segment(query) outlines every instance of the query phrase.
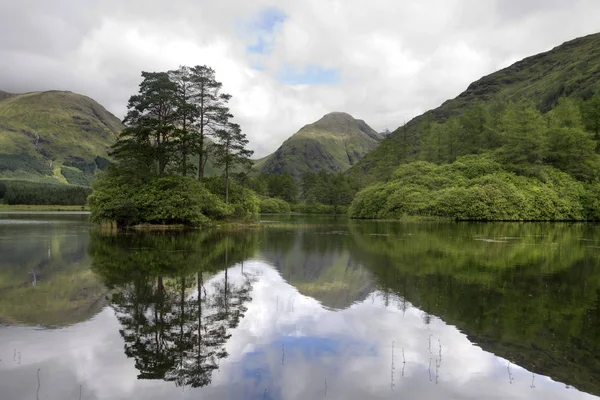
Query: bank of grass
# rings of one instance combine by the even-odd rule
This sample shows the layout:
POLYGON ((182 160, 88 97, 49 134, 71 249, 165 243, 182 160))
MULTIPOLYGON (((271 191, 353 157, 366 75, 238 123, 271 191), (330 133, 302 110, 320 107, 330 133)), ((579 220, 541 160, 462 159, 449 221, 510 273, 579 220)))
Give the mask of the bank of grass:
POLYGON ((86 206, 76 205, 14 205, 4 204, 0 203, 0 212, 6 212, 29 211, 65 211, 63 212, 72 211, 88 211, 88 208, 86 206))

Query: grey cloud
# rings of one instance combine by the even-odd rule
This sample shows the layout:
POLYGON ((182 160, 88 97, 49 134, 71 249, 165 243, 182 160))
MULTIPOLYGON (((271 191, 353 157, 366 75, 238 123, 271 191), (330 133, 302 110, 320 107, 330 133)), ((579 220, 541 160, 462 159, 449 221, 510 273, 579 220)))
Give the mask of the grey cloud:
POLYGON ((257 156, 264 156, 302 126, 333 110, 346 111, 365 120, 377 130, 393 129, 423 111, 459 94, 470 82, 526 56, 547 50, 570 39, 600 30, 600 3, 592 0, 560 1, 499 0, 487 2, 475 0, 434 0, 402 3, 392 0, 371 1, 366 8, 362 0, 257 1, 225 0, 221 1, 95 0, 86 1, 64 0, 27 0, 0 2, 0 90, 16 92, 55 89, 72 90, 96 99, 118 116, 123 116, 128 97, 136 92, 142 70, 163 70, 183 64, 207 64, 214 67, 226 90, 234 95, 232 111, 250 139, 257 156), (337 86, 287 86, 276 80, 277 74, 285 64, 304 67, 307 63, 340 70, 342 80, 337 86), (247 30, 263 7, 279 7, 289 17, 269 40, 274 50, 266 55, 248 54, 245 47, 255 42, 258 34, 247 30), (265 65, 265 71, 252 70, 255 64, 265 65))

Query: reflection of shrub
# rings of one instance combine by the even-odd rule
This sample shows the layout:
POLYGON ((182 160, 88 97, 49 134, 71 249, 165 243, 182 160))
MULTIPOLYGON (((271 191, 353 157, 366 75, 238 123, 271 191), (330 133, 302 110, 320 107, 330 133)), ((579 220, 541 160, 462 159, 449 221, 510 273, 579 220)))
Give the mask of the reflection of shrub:
POLYGON ((5 204, 17 205, 84 205, 88 196, 91 192, 91 189, 86 187, 56 184, 39 183, 24 181, 6 181, 0 185, 5 184, 6 190, 4 197, 5 204))
POLYGON ((285 201, 281 199, 275 198, 268 198, 260 201, 260 213, 291 213, 290 205, 285 201))
POLYGON ((70 168, 61 167, 61 173, 65 178, 69 184, 84 186, 90 186, 93 179, 93 176, 84 173, 70 168))
POLYGON ((0 199, 3 199, 7 190, 7 187, 5 183, 1 182, 0 183, 0 199))

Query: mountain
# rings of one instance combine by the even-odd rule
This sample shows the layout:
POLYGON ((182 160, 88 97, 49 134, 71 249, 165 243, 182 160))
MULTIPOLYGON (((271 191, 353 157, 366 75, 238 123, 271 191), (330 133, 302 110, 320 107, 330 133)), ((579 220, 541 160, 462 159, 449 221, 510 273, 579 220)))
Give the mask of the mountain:
POLYGON ((541 112, 546 112, 553 109, 560 97, 572 97, 578 99, 587 99, 600 90, 600 32, 569 41, 549 51, 526 58, 508 67, 486 76, 470 84, 466 90, 455 98, 444 102, 441 106, 416 117, 390 134, 379 147, 368 154, 355 166, 349 172, 364 182, 386 180, 400 163, 415 159, 420 152, 421 136, 431 122, 443 123, 451 117, 459 115, 480 101, 488 105, 498 102, 526 99, 533 101, 541 112))
POLYGON ((91 98, 70 92, 58 91, 48 91, 19 94, 0 93, 0 179, 13 179, 43 182, 88 185, 97 170, 105 168, 108 164, 108 152, 123 127, 120 120, 91 98))
POLYGON ((254 169, 261 172, 279 174, 286 171, 298 179, 304 172, 324 170, 328 172, 339 171, 344 171, 357 163, 364 155, 378 146, 383 137, 371 128, 362 120, 357 120, 347 113, 333 112, 324 116, 316 122, 305 126, 287 140, 272 154, 255 162, 254 169))

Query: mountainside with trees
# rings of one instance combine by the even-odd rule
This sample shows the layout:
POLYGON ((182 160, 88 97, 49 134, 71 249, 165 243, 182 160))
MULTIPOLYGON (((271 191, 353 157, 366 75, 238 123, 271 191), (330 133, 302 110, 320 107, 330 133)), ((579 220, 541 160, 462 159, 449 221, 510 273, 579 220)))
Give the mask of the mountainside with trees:
POLYGON ((370 151, 377 147, 383 136, 372 129, 364 121, 355 119, 350 114, 339 112, 333 112, 324 116, 319 120, 302 128, 288 139, 272 154, 255 162, 254 170, 269 174, 280 174, 287 172, 297 179, 305 172, 318 172, 322 170, 326 172, 342 172, 354 165, 370 151))
POLYGON ((600 35, 592 35, 566 43, 549 52, 529 58, 471 84, 466 92, 436 109, 416 118, 396 131, 349 173, 351 180, 364 189, 357 194, 350 208, 350 216, 357 218, 402 218, 408 216, 430 216, 474 220, 600 220, 600 92, 596 77, 600 74, 600 52, 595 45, 600 44, 600 35))
MULTIPOLYGON (((551 110, 557 105, 560 98, 567 97, 576 100, 588 100, 600 90, 600 32, 569 41, 547 52, 529 57, 471 83, 465 91, 455 98, 445 102, 439 107, 419 115, 394 131, 383 141, 379 147, 371 152, 349 171, 363 185, 389 179, 398 165, 420 159, 422 155, 424 138, 434 124, 444 124, 453 117, 459 117, 475 107, 470 113, 474 118, 477 107, 485 106, 491 114, 491 118, 499 118, 506 102, 530 101, 535 109, 544 114, 551 110)), ((463 154, 469 154, 473 151, 469 147, 458 150, 463 154)), ((469 129, 477 129, 477 125, 472 121, 469 129)))

